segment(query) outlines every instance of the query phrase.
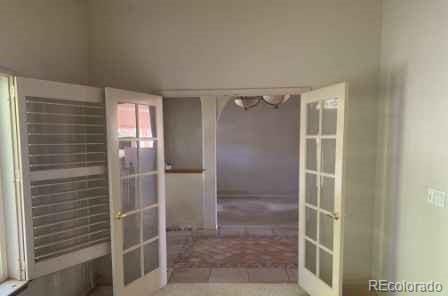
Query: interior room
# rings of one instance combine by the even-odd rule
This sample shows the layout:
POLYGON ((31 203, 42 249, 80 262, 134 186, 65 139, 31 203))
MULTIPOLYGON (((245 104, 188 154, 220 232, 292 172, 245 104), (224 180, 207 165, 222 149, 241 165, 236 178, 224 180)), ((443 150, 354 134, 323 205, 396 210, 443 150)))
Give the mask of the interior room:
POLYGON ((268 235, 282 226, 286 227, 297 228, 298 218, 298 179, 299 161, 298 157, 299 137, 298 129, 299 125, 300 97, 287 95, 279 105, 270 105, 261 98, 256 98, 247 106, 242 107, 238 105, 240 99, 229 100, 219 115, 217 129, 217 156, 218 226, 259 226, 266 229, 268 235))
POLYGON ((2 0, 0 12, 0 256, 0 295, 40 296, 211 295, 309 295, 313 296, 390 295, 439 295, 448 289, 447 249, 448 240, 444 232, 448 209, 447 142, 442 128, 446 125, 447 39, 448 2, 444 0, 242 0, 169 0, 2 0), (279 98, 278 108, 268 103, 279 98), (378 287, 380 281, 393 285, 378 287))
POLYGON ((165 153, 167 166, 167 241, 169 282, 175 283, 182 282, 257 283, 261 282, 278 283, 297 282, 298 190, 298 138, 299 96, 273 96, 243 98, 231 96, 219 98, 220 106, 217 115, 216 142, 216 208, 202 209, 202 176, 207 171, 203 168, 202 150, 208 150, 208 141, 202 141, 201 98, 164 98, 165 153), (203 227, 203 217, 211 214, 217 216, 216 227, 203 227), (238 105, 241 100, 252 105, 238 105))

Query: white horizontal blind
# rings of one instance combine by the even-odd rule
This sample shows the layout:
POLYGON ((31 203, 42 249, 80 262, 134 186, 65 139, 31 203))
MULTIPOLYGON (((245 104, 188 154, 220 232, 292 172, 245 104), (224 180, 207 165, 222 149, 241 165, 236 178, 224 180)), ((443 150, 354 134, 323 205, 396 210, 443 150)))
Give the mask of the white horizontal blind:
POLYGON ((28 144, 28 159, 30 175, 30 186, 32 211, 34 260, 36 263, 108 241, 110 239, 108 186, 106 170, 94 170, 99 167, 105 168, 106 162, 106 148, 105 109, 104 104, 78 101, 52 99, 27 96, 25 100, 26 104, 26 129, 28 144))
POLYGON ((29 162, 31 171, 42 170, 105 165, 106 157, 105 152, 106 148, 105 141, 105 110, 103 104, 72 101, 27 97, 26 100, 26 107, 27 127, 29 151, 29 162))

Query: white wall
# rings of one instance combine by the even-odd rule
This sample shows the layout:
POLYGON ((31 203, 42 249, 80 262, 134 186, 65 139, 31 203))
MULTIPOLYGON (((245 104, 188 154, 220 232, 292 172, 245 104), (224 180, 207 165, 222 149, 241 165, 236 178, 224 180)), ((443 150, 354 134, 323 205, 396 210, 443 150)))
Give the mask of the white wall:
POLYGON ((370 89, 372 82, 367 79, 377 72, 379 48, 380 18, 380 1, 362 0, 283 0, 279 1, 263 0, 195 0, 191 1, 173 0, 168 1, 158 0, 96 0, 89 2, 91 10, 90 61, 92 82, 101 85, 110 84, 119 87, 144 90, 183 88, 221 88, 322 85, 337 81, 357 79, 364 81, 363 88, 370 89))
POLYGON ((203 225, 202 205, 203 187, 203 173, 168 173, 165 175, 166 181, 166 221, 167 227, 186 227, 190 226, 196 228, 202 227, 203 225))
POLYGON ((237 106, 231 100, 220 115, 217 127, 217 164, 218 196, 223 197, 242 197, 246 196, 263 197, 297 198, 298 190, 298 171, 299 137, 298 121, 299 113, 299 97, 293 97, 277 109, 262 103, 256 107, 247 111, 237 106))
MULTIPOLYGON (((0 67, 14 71, 17 75, 36 78, 84 84, 88 82, 88 24, 87 1, 81 0, 41 0, 37 1, 19 0, 0 0, 0 67)), ((70 296, 79 296, 86 293, 90 285, 86 265, 81 265, 31 281, 29 287, 20 295, 29 296, 57 296, 61 295, 70 296)))
POLYGON ((375 276, 379 278, 414 281, 441 281, 444 285, 444 291, 448 286, 448 269, 446 265, 448 261, 448 239, 445 226, 448 219, 448 210, 436 208, 427 203, 425 194, 428 186, 448 192, 448 157, 446 129, 448 122, 448 91, 446 87, 448 83, 448 42, 446 29, 448 25, 448 1, 442 0, 421 1, 417 0, 400 1, 396 0, 385 0, 383 6, 383 29, 381 67, 382 67, 381 85, 383 104, 381 109, 380 144, 384 144, 386 148, 379 172, 384 178, 378 178, 378 196, 383 197, 377 204, 378 216, 376 235, 376 257, 382 258, 375 265, 375 276))
POLYGON ((374 197, 376 152, 376 98, 379 63, 381 23, 381 0, 283 0, 279 1, 263 0, 194 0, 190 1, 176 0, 95 0, 89 1, 91 30, 90 39, 90 68, 91 82, 97 85, 107 85, 143 91, 158 89, 269 87, 292 86, 311 86, 316 87, 344 80, 350 82, 350 102, 347 106, 346 159, 346 220, 344 273, 347 281, 358 282, 370 278, 372 245, 371 230, 373 219, 372 210, 374 197))
POLYGON ((164 98, 163 103, 164 136, 165 154, 165 161, 171 164, 173 169, 202 169, 202 127, 201 104, 200 98, 164 98))
POLYGON ((86 0, 40 0, 36 1, 18 0, 0 0, 0 67, 11 69, 18 75, 29 77, 66 82, 83 83, 88 83, 88 17, 86 0))

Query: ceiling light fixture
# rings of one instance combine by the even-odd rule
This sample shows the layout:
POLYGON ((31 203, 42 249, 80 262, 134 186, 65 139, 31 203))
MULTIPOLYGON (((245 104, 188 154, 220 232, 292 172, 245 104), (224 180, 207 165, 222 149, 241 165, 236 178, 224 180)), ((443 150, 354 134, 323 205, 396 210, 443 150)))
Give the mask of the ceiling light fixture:
POLYGON ((267 104, 277 109, 282 104, 283 104, 289 100, 291 96, 290 94, 285 94, 287 95, 283 95, 261 96, 241 96, 237 97, 234 99, 234 103, 238 106, 246 110, 256 107, 262 101, 267 104))
POLYGON ((234 103, 245 110, 255 107, 260 103, 261 99, 261 97, 255 96, 257 97, 253 97, 241 96, 234 99, 234 103))
POLYGON ((279 108, 279 106, 289 100, 290 96, 291 95, 287 94, 285 95, 280 95, 266 96, 262 96, 264 102, 272 106, 274 106, 274 108, 279 108))

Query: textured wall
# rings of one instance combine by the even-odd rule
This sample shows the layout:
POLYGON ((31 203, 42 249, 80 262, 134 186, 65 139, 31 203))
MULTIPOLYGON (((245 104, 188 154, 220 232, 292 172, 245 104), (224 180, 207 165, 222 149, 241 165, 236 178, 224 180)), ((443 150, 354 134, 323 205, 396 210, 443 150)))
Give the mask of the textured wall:
MULTIPOLYGON (((40 0, 36 1, 16 0, 0 0, 0 66, 14 71, 17 75, 42 79, 85 84, 88 83, 88 10, 87 1, 81 0, 40 0)), ((90 287, 88 265, 80 265, 60 272, 33 280, 25 291, 19 295, 30 296, 80 296, 85 294, 90 287)))
POLYGON ((202 206, 203 188, 203 177, 202 173, 196 174, 188 174, 168 173, 166 176, 166 223, 168 227, 183 226, 181 227, 190 226, 198 228, 203 226, 202 206))
POLYGON ((0 67, 11 69, 18 75, 34 78, 84 84, 88 83, 88 8, 86 0, 40 0, 36 1, 18 0, 0 0, 0 67))
POLYGON ((350 105, 347 105, 346 166, 345 252, 344 273, 347 280, 360 282, 371 276, 371 256, 372 248, 371 229, 373 221, 372 207, 375 196, 377 121, 377 80, 379 72, 381 21, 381 1, 373 0, 283 0, 279 1, 263 0, 195 0, 191 1, 175 0, 95 0, 90 2, 90 68, 91 82, 97 85, 106 85, 143 91, 158 89, 271 87, 290 86, 310 86, 317 87, 340 81, 348 81, 350 85, 350 105))
POLYGON ((247 112, 235 105, 232 101, 228 103, 219 118, 217 130, 217 152, 218 196, 229 196, 282 197, 297 198, 298 190, 298 171, 299 137, 298 121, 299 113, 299 101, 298 97, 293 97, 277 110, 265 104, 261 104, 247 112))
POLYGON ((382 39, 381 76, 380 143, 385 149, 379 163, 378 196, 381 197, 376 205, 375 257, 379 259, 374 265, 375 277, 383 279, 417 281, 441 281, 444 285, 444 292, 448 286, 448 270, 446 264, 448 260, 448 238, 445 227, 448 216, 447 209, 435 208, 426 201, 426 191, 428 187, 448 191, 448 172, 446 168, 448 161, 447 139, 445 128, 448 124, 447 110, 448 104, 447 96, 448 42, 446 31, 448 24, 448 2, 444 0, 421 1, 415 0, 402 1, 394 0, 386 0, 383 4, 383 35, 382 39))
POLYGON ((165 152, 165 158, 166 162, 172 164, 174 169, 202 169, 202 126, 201 103, 199 98, 164 98, 164 104, 163 108, 164 112, 165 152))

